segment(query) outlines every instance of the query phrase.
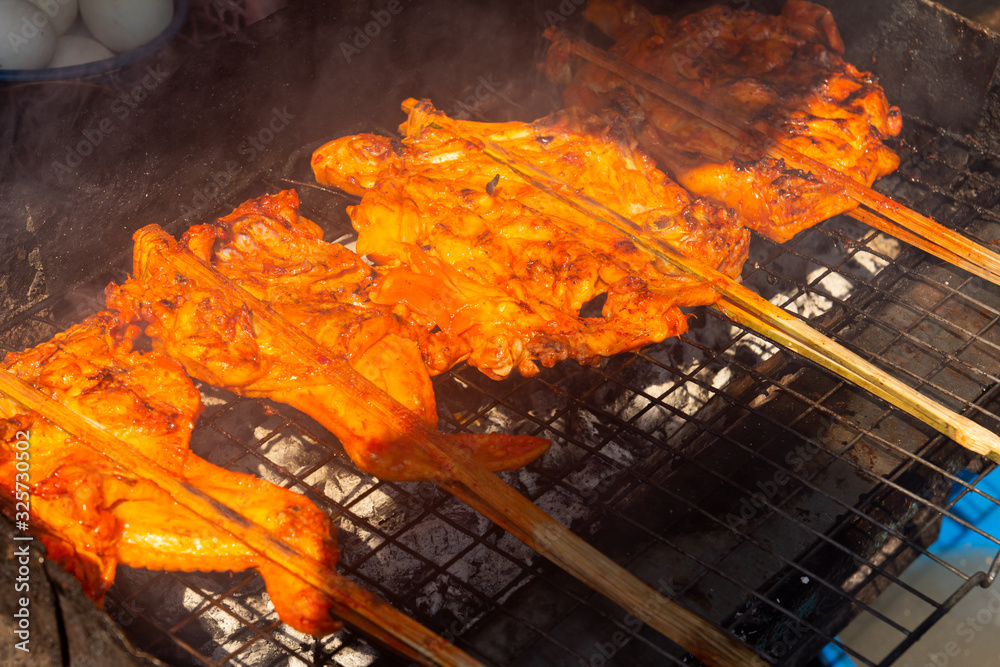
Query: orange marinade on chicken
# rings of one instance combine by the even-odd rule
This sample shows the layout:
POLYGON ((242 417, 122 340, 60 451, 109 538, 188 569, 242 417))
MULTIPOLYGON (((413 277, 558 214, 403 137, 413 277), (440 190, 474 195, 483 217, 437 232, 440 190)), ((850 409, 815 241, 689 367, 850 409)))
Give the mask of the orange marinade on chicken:
MULTIPOLYGON (((80 579, 86 593, 100 604, 114 579, 117 563, 156 570, 202 571, 259 569, 279 618, 302 632, 323 636, 341 627, 330 614, 330 604, 324 595, 181 505, 152 481, 144 480, 97 453, 43 418, 0 396, 0 484, 11 498, 18 478, 15 444, 27 434, 31 468, 27 478, 33 524, 41 528, 49 557, 80 579)), ((193 454, 188 447, 194 423, 202 409, 199 393, 180 365, 158 352, 138 352, 131 349, 138 329, 124 325, 113 312, 100 312, 28 351, 7 354, 3 367, 83 416, 91 419, 159 465, 271 531, 304 554, 333 569, 338 556, 334 529, 327 516, 305 497, 254 477, 222 469, 193 454)))
MULTIPOLYGON (((469 354, 460 339, 400 320, 389 306, 376 304, 367 298, 377 274, 354 253, 340 245, 323 241, 321 228, 298 214, 298 195, 292 190, 248 201, 231 214, 212 223, 193 227, 185 234, 181 244, 239 286, 267 304, 291 325, 309 333, 325 352, 347 362, 352 370, 382 390, 394 407, 435 427, 438 420, 435 399, 428 369, 444 370, 469 354)), ((307 413, 336 435, 358 467, 380 478, 398 480, 445 480, 448 475, 404 434, 349 408, 355 396, 329 373, 315 357, 267 331, 254 327, 254 315, 235 294, 226 294, 178 277, 174 270, 143 247, 139 233, 135 253, 135 278, 109 291, 109 301, 135 322, 145 322, 156 347, 181 362, 193 377, 242 395, 272 398, 307 413)), ((454 434, 445 436, 493 471, 519 468, 545 452, 550 442, 539 437, 493 434, 454 434)))
MULTIPOLYGON (((687 329, 682 307, 713 303, 713 290, 656 263, 625 236, 523 180, 468 143, 435 127, 434 120, 440 113, 427 103, 414 103, 408 121, 401 126, 402 140, 368 134, 346 137, 331 142, 314 152, 313 167, 318 181, 363 196, 360 204, 348 210, 358 234, 357 251, 376 262, 380 275, 371 299, 391 306, 409 320, 432 323, 444 332, 461 338, 471 350, 467 361, 491 377, 502 378, 517 368, 526 377, 567 358, 589 365, 604 357, 683 333, 687 329)), ((658 238, 732 276, 738 275, 747 251, 747 232, 724 210, 693 198, 659 171, 648 156, 636 149, 633 136, 622 123, 608 125, 588 113, 560 112, 531 123, 483 123, 451 121, 496 143, 518 159, 539 166, 578 193, 591 197, 635 221, 646 235, 658 238)))
MULTIPOLYGON (((898 167, 898 156, 882 142, 900 132, 901 116, 872 77, 842 60, 843 43, 828 9, 802 0, 788 0, 779 16, 717 5, 673 21, 664 16, 654 16, 633 0, 590 0, 583 15, 616 41, 609 52, 662 80, 866 186, 898 167)), ((687 190, 737 210, 748 225, 776 241, 785 241, 801 230, 858 205, 835 188, 824 184, 816 176, 766 156, 763 147, 746 144, 594 64, 586 63, 573 76, 567 50, 557 42, 549 51, 546 64, 550 77, 564 85, 563 100, 566 107, 579 106, 606 117, 622 116, 632 125, 642 144, 687 190)))

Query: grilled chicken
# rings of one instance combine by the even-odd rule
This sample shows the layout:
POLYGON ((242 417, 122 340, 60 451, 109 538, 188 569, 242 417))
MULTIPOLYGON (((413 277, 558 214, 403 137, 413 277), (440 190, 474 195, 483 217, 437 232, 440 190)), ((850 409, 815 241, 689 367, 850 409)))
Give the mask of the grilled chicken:
MULTIPOLYGON (((13 498, 16 482, 28 484, 32 527, 42 528, 48 556, 76 576, 89 596, 99 603, 113 582, 117 563, 157 570, 242 570, 256 567, 262 574, 279 618, 302 632, 323 636, 341 627, 330 615, 330 604, 323 594, 249 549, 246 545, 177 503, 162 488, 103 457, 43 418, 0 396, 0 486, 13 498), (17 453, 28 451, 29 473, 19 475, 17 453), (27 435, 27 450, 15 447, 27 435)), ((302 553, 333 568, 338 557, 333 528, 326 515, 305 497, 257 478, 220 468, 191 453, 188 446, 194 423, 201 410, 200 395, 179 364, 159 353, 132 350, 138 328, 126 326, 112 312, 101 312, 32 349, 5 357, 4 367, 78 413, 93 420, 156 463, 273 532, 302 553)))
MULTIPOLYGON (((867 186, 898 167, 898 156, 882 142, 900 132, 901 117, 872 77, 842 60, 843 44, 829 10, 802 0, 788 0, 780 15, 766 15, 717 5, 675 21, 653 15, 632 0, 590 0, 584 15, 616 41, 610 53, 763 132, 773 141, 779 141, 867 186)), ((831 216, 854 208, 858 204, 800 167, 766 156, 767 147, 736 139, 593 64, 584 64, 574 76, 565 45, 555 44, 546 58, 549 76, 566 85, 562 96, 566 107, 579 106, 608 117, 624 117, 632 124, 643 146, 688 190, 737 210, 749 226, 779 242, 831 216)))
MULTIPOLYGON (((269 306, 294 326, 309 332, 331 357, 348 362, 352 369, 397 400, 392 409, 435 426, 438 420, 429 369, 444 370, 469 354, 461 339, 401 320, 389 305, 380 305, 367 298, 377 274, 355 254, 342 246, 323 241, 321 229, 298 213, 298 197, 292 190, 249 201, 229 215, 210 224, 191 228, 181 240, 194 254, 269 306)), ((184 279, 145 248, 137 235, 134 279, 109 289, 109 302, 133 322, 148 322, 147 332, 156 347, 181 362, 192 376, 243 395, 274 398, 309 414, 336 435, 355 464, 383 480, 444 480, 449 474, 407 438, 406 434, 350 408, 358 395, 324 369, 323 361, 256 327, 254 317, 236 292, 224 294, 184 279)), ((447 437, 493 471, 524 466, 546 450, 550 442, 536 437, 500 434, 454 434, 447 437)))
MULTIPOLYGON (((467 361, 491 377, 502 378, 517 368, 525 377, 568 357, 584 364, 686 331, 686 317, 679 308, 714 302, 712 289, 656 263, 625 236, 529 184, 468 143, 434 127, 439 114, 427 103, 415 104, 398 140, 369 134, 340 138, 316 150, 312 164, 318 181, 363 196, 348 212, 359 235, 356 249, 376 262, 380 274, 371 300, 388 305, 412 321, 427 322, 464 341, 470 352, 467 361)), ((657 169, 650 158, 636 149, 632 134, 620 123, 608 125, 586 113, 561 112, 532 123, 459 123, 467 130, 495 142, 517 158, 535 164, 582 194, 597 200, 635 221, 646 235, 656 237, 734 277, 746 258, 747 234, 725 210, 692 198, 657 169)))

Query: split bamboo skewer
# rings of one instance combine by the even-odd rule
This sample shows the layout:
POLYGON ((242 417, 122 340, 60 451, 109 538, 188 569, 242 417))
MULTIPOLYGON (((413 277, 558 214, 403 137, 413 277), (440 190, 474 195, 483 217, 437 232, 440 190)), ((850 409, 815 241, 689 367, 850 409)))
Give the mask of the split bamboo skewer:
MULTIPOLYGON (((978 424, 944 407, 811 328, 807 324, 774 305, 734 280, 700 261, 687 257, 664 241, 646 236, 638 225, 599 202, 581 194, 540 168, 511 156, 504 148, 488 139, 466 130, 440 112, 428 111, 429 105, 419 110, 428 116, 427 122, 473 145, 523 179, 589 216, 600 224, 608 224, 653 257, 712 287, 723 299, 723 304, 733 304, 753 317, 743 320, 760 333, 797 350, 807 350, 811 358, 850 379, 859 381, 859 385, 924 422, 969 450, 984 456, 1000 457, 1000 437, 978 424)), ((420 103, 411 99, 402 104, 405 111, 412 112, 420 103)))
POLYGON ((227 531, 254 551, 326 594, 332 601, 337 616, 393 650, 424 665, 447 665, 457 667, 482 667, 480 663, 377 597, 313 558, 303 554, 267 530, 139 452, 94 421, 72 410, 7 370, 0 369, 0 392, 57 425, 99 455, 158 485, 176 501, 211 523, 227 531))
MULTIPOLYGON (((543 33, 547 39, 566 43, 573 53, 646 90, 672 105, 710 124, 747 144, 756 146, 793 166, 813 173, 826 183, 842 189, 848 196, 908 230, 902 239, 946 261, 953 262, 955 258, 961 258, 961 267, 990 282, 1000 285, 1000 256, 965 237, 906 207, 789 146, 742 121, 731 121, 728 114, 701 100, 630 64, 574 35, 554 27, 543 33)), ((865 215, 865 222, 886 233, 896 234, 898 228, 877 216, 865 215)))
POLYGON ((859 207, 845 213, 857 220, 939 258, 972 274, 990 281, 990 278, 982 267, 957 254, 950 249, 933 243, 917 235, 870 210, 859 207))
POLYGON ((403 434, 433 458, 449 480, 440 484, 461 500, 575 577, 678 644, 708 665, 764 667, 765 663, 747 647, 700 617, 664 597, 585 542, 474 460, 470 454, 452 445, 443 435, 407 410, 335 355, 326 353, 309 335, 292 326, 266 303, 247 292, 184 248, 156 225, 149 225, 135 233, 136 252, 142 262, 163 261, 180 274, 200 285, 220 292, 251 310, 256 330, 269 332, 275 339, 288 341, 288 348, 310 357, 326 381, 344 388, 345 400, 351 402, 347 409, 362 414, 403 434))
MULTIPOLYGON (((882 388, 886 378, 893 378, 880 370, 878 376, 872 377, 856 367, 843 364, 836 353, 831 354, 829 350, 821 347, 815 348, 807 345, 779 330, 773 329, 762 319, 743 307, 723 297, 714 305, 719 310, 736 322, 754 330, 770 338, 777 343, 798 354, 836 373, 846 380, 888 401, 894 402, 882 388)), ((983 454, 995 463, 1000 463, 1000 453, 995 448, 983 454)))
MULTIPOLYGON (((949 249, 936 244, 912 233, 906 229, 870 210, 860 206, 844 213, 859 221, 922 250, 971 273, 989 279, 981 267, 960 256, 949 249)), ((658 163, 669 166, 683 159, 680 153, 665 143, 654 145, 643 145, 646 149, 658 163)), ((713 156, 708 159, 725 159, 718 156, 713 156)))

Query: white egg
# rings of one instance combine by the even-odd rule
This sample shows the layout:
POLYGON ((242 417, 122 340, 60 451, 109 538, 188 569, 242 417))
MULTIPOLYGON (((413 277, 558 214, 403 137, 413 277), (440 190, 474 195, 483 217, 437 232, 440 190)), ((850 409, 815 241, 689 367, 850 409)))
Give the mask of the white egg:
POLYGON ((54 55, 49 63, 49 68, 66 67, 88 63, 113 57, 114 53, 98 42, 88 37, 73 35, 64 35, 58 39, 54 55))
POLYGON ((24 69, 36 69, 45 67, 54 53, 56 42, 56 34, 45 13, 25 0, 0 0, 0 26, 4 26, 5 32, 0 39, 0 68, 7 70, 24 69))
POLYGON ((64 34, 74 22, 77 16, 78 10, 78 4, 77 0, 27 0, 47 14, 53 27, 58 35, 64 34))
POLYGON ((120 52, 130 51, 152 40, 170 24, 173 16, 173 0, 79 0, 80 13, 89 30, 97 40, 113 51, 120 52))
POLYGON ((84 36, 92 38, 93 37, 81 18, 78 13, 77 19, 63 35, 69 35, 84 36))

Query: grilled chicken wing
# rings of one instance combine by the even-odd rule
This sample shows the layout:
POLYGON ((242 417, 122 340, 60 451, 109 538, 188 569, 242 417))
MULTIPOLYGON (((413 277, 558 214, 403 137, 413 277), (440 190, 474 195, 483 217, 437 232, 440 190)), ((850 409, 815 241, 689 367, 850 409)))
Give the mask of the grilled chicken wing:
MULTIPOLYGON (((324 595, 260 556, 238 540, 177 503, 159 486, 104 458, 35 413, 0 396, 0 483, 12 496, 16 482, 29 483, 32 520, 47 531, 41 537, 51 557, 80 580, 86 593, 99 603, 113 581, 117 563, 158 570, 234 570, 259 568, 279 617, 294 628, 320 636, 340 628, 324 595), (18 475, 15 444, 27 435, 30 468, 26 478, 18 475)), ((200 395, 178 364, 157 352, 140 353, 131 349, 138 329, 124 325, 112 312, 101 312, 29 351, 6 356, 4 367, 73 410, 93 420, 155 462, 283 538, 302 553, 332 568, 337 560, 334 529, 325 514, 304 497, 254 477, 218 468, 190 452, 188 445, 195 420, 201 411, 200 395)))
MULTIPOLYGON (((429 424, 437 424, 436 406, 428 369, 444 370, 469 354, 461 339, 401 320, 389 305, 380 305, 368 299, 376 273, 348 248, 323 241, 321 229, 298 214, 298 197, 292 190, 252 200, 214 223, 190 228, 182 241, 193 253, 274 309, 288 322, 308 332, 328 352, 345 361, 356 371, 429 424)), ((255 328, 253 314, 236 298, 183 280, 170 268, 150 257, 137 241, 135 279, 109 290, 109 303, 133 321, 150 323, 146 330, 160 349, 181 362, 193 377, 244 395, 267 397, 292 405, 315 418, 337 436, 358 467, 386 480, 446 479, 448 474, 403 435, 349 408, 354 396, 324 375, 324 369, 310 356, 255 328)), ((524 466, 547 449, 549 442, 538 437, 498 434, 457 434, 446 436, 493 471, 524 466)))
MULTIPOLYGON (((900 132, 901 117, 872 78, 842 60, 843 44, 828 9, 802 0, 789 0, 777 17, 717 5, 675 21, 653 15, 632 0, 590 0, 584 15, 617 42, 609 51, 629 63, 751 125, 777 140, 867 186, 898 167, 898 158, 882 141, 900 132)), ((550 77, 567 85, 562 96, 567 106, 580 106, 607 117, 623 116, 634 126, 642 144, 687 190, 737 210, 749 226, 778 241, 785 241, 800 230, 858 205, 808 172, 766 156, 766 147, 742 142, 591 63, 586 64, 573 76, 567 51, 558 44, 548 51, 547 64, 550 77)))
MULTIPOLYGON (((419 103, 401 129, 403 141, 367 134, 338 139, 316 150, 312 160, 317 180, 363 196, 361 204, 348 210, 359 235, 356 249, 378 263, 380 276, 371 298, 416 321, 430 321, 445 333, 461 338, 471 350, 468 361, 493 378, 505 377, 515 368, 527 376, 568 357, 584 363, 685 332, 686 318, 679 308, 710 303, 716 298, 710 288, 657 264, 623 235, 527 183, 471 145, 435 127, 437 112, 427 103, 419 103)), ((646 232, 734 277, 746 258, 747 234, 726 211, 694 199, 660 172, 646 155, 636 149, 631 133, 621 123, 609 126, 590 114, 561 112, 532 123, 461 123, 470 131, 499 144, 515 157, 532 163, 584 194, 631 218, 646 232)))

